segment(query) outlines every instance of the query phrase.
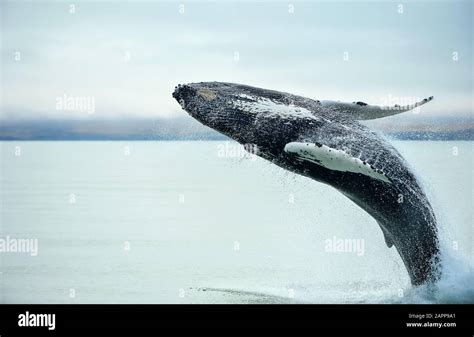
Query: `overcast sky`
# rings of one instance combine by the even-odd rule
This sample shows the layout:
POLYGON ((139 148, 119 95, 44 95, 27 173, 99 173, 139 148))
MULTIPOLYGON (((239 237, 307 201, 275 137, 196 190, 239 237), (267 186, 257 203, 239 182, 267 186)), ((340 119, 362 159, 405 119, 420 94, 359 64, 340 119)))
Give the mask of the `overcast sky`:
POLYGON ((236 82, 294 93, 318 99, 359 100, 377 104, 398 97, 409 98, 435 96, 435 100, 422 111, 430 116, 465 115, 472 112, 472 1, 429 1, 403 2, 403 9, 398 2, 361 1, 309 2, 250 1, 242 2, 184 2, 184 8, 177 2, 75 2, 73 8, 69 2, 1 2, 2 22, 2 103, 1 117, 66 118, 105 118, 182 116, 183 112, 171 96, 175 84, 197 81, 219 81, 236 82), (58 97, 93 97, 94 111, 73 111, 57 109, 58 97))

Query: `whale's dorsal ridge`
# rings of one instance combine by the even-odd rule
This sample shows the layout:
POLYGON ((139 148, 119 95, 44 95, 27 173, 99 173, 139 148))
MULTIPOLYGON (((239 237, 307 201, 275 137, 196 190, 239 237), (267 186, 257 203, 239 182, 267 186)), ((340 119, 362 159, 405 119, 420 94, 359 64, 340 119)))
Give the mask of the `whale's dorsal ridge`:
POLYGON ((431 101, 435 97, 431 96, 412 104, 404 105, 382 106, 370 105, 364 102, 360 101, 350 103, 346 103, 338 101, 331 101, 327 100, 319 101, 321 105, 335 111, 346 114, 346 115, 358 120, 368 120, 381 118, 394 115, 414 109, 431 101))

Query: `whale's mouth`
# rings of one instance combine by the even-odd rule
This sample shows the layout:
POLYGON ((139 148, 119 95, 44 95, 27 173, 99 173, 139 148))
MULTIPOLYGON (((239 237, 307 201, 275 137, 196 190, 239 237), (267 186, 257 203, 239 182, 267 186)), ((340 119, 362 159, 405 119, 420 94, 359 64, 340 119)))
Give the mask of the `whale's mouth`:
POLYGON ((183 110, 184 110, 190 115, 195 118, 197 118, 198 117, 190 107, 190 102, 192 102, 192 100, 196 98, 196 94, 197 90, 191 86, 189 85, 184 85, 178 84, 180 85, 176 86, 174 91, 172 95, 180 105, 183 110))
POLYGON ((226 111, 220 111, 215 105, 216 99, 218 95, 218 92, 200 84, 191 83, 193 84, 177 85, 172 95, 180 105, 182 109, 186 111, 189 115, 203 124, 214 129, 219 132, 224 133, 231 131, 230 127, 226 122, 226 116, 222 114, 226 111))

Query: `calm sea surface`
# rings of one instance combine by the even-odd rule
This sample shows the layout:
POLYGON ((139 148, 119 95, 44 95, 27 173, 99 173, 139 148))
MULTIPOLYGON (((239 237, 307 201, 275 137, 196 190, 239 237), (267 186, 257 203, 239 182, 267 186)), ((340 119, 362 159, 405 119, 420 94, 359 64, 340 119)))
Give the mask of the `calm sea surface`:
POLYGON ((0 252, 0 303, 261 303, 310 302, 321 303, 364 302, 474 302, 472 263, 473 257, 473 142, 393 142, 421 179, 440 220, 445 272, 437 295, 430 297, 411 289, 406 271, 395 249, 386 246, 380 229, 374 220, 336 190, 308 179, 287 172, 263 160, 243 154, 234 142, 0 142, 0 212, 0 239, 37 239, 39 254, 0 252), (330 251, 327 245, 340 239, 354 241, 353 251, 330 251))

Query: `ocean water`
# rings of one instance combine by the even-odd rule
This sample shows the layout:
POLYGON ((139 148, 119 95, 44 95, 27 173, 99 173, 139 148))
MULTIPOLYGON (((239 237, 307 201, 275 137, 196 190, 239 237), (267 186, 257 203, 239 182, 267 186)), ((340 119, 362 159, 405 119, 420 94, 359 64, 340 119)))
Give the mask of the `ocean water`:
POLYGON ((37 253, 8 251, 0 253, 0 303, 453 303, 474 302, 473 245, 473 142, 399 142, 393 142, 422 180, 439 220, 443 253, 443 276, 435 289, 411 288, 406 270, 394 247, 387 249, 380 229, 374 220, 335 189, 285 171, 261 159, 246 155, 233 142, 1 142, 0 203, 0 239, 37 239, 37 253), (331 248, 339 239, 354 244, 342 251, 331 248))

